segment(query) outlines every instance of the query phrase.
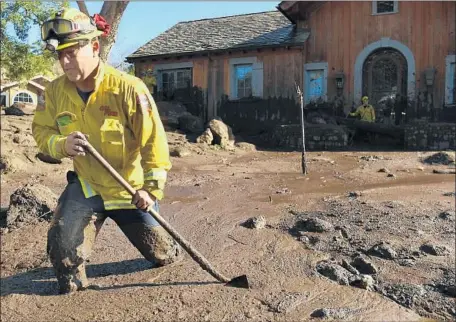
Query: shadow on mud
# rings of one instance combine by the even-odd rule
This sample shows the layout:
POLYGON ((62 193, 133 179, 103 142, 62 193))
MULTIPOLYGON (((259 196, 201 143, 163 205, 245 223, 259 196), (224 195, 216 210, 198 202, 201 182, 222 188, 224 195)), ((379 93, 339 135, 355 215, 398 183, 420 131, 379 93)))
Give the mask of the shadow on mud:
MULTIPOLYGON (((48 267, 40 267, 21 273, 12 276, 6 277, 0 279, 1 296, 5 296, 13 294, 40 295, 43 296, 53 296, 58 294, 57 282, 52 268, 48 267)), ((152 269, 151 263, 142 258, 127 260, 118 262, 98 264, 87 264, 86 269, 88 280, 95 278, 103 277, 111 275, 123 275, 152 269)), ((215 282, 171 282, 162 284, 154 283, 141 283, 118 285, 104 287, 94 286, 88 288, 92 290, 105 290, 132 287, 167 286, 192 285, 197 285, 212 284, 215 282)))

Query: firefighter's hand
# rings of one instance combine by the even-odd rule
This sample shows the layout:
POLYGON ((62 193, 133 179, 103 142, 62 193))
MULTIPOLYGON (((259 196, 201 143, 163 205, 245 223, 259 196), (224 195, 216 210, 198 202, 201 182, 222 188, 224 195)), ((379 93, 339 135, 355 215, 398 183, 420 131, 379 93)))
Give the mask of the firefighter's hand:
POLYGON ((134 204, 137 208, 142 209, 146 209, 150 206, 154 205, 156 198, 151 194, 147 191, 142 189, 138 189, 132 200, 132 204, 134 204))
POLYGON ((80 132, 76 131, 77 132, 73 132, 67 137, 65 145, 65 151, 70 157, 79 156, 84 156, 85 154, 85 146, 87 146, 87 139, 85 135, 80 132))

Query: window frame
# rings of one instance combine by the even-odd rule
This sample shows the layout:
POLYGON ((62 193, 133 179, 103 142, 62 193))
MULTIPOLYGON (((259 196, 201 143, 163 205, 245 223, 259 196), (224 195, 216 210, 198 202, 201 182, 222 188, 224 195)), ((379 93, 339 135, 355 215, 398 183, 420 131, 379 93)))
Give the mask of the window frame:
POLYGON ((245 57, 233 58, 229 59, 229 91, 228 95, 230 100, 239 100, 237 90, 236 67, 238 65, 252 65, 251 94, 251 98, 263 98, 263 62, 258 60, 256 56, 252 56, 250 57, 245 57))
MULTIPOLYGON (((233 66, 234 68, 235 88, 233 89, 234 91, 234 96, 238 99, 248 98, 253 97, 253 64, 251 63, 244 63, 242 64, 236 64, 233 66), (250 68, 250 75, 251 73, 250 80, 250 95, 248 96, 245 95, 246 89, 247 87, 244 82, 244 88, 243 87, 244 92, 244 96, 241 97, 239 94, 239 87, 238 68, 250 68)), ((245 82, 246 79, 244 76, 244 81, 245 82)))
POLYGON ((378 9, 377 5, 379 1, 372 1, 372 15, 382 15, 395 14, 399 12, 399 1, 393 1, 394 5, 393 11, 392 12, 388 12, 378 13, 378 9))
POLYGON ((445 105, 456 105, 456 97, 452 96, 454 95, 454 89, 456 86, 455 76, 456 72, 456 55, 452 54, 454 55, 447 55, 445 61, 445 105), (453 88, 451 90, 450 87, 451 82, 453 84, 453 88), (452 65, 454 65, 454 69, 452 71, 452 65))
POLYGON ((34 99, 33 101, 33 96, 29 93, 25 91, 20 91, 16 93, 13 98, 13 104, 18 103, 31 104, 35 104, 34 99), (30 100, 31 101, 16 101, 16 97, 17 98, 22 94, 24 94, 28 96, 30 100))
POLYGON ((311 102, 309 98, 309 92, 310 80, 308 76, 309 72, 313 71, 322 70, 323 70, 323 81, 322 96, 320 96, 325 103, 327 101, 328 93, 328 86, 327 82, 328 78, 328 63, 326 62, 320 62, 318 63, 309 63, 304 65, 304 78, 303 82, 304 86, 303 93, 304 91, 304 102, 305 104, 309 104, 311 102))

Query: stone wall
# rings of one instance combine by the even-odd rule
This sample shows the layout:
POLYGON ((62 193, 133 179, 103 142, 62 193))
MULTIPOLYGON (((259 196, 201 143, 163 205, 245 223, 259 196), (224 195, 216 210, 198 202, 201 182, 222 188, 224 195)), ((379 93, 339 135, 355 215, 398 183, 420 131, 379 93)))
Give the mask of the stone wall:
MULTIPOLYGON (((346 127, 327 124, 306 124, 305 128, 306 150, 339 150, 347 146, 348 138, 348 132, 346 127)), ((277 126, 265 137, 270 145, 287 149, 298 150, 302 149, 301 128, 300 124, 294 124, 290 125, 281 125, 277 126)))
POLYGON ((406 150, 433 150, 456 149, 456 123, 429 123, 425 121, 416 121, 416 122, 405 125, 404 141, 406 150))

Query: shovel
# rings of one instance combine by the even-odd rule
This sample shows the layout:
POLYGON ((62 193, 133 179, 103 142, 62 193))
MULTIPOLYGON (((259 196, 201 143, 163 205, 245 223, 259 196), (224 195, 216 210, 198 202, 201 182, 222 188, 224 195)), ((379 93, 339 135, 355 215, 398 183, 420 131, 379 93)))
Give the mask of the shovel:
MULTIPOLYGON (((248 280, 246 275, 243 275, 230 279, 221 274, 187 241, 158 213, 149 207, 147 210, 151 216, 156 219, 159 224, 173 237, 202 268, 213 276, 213 277, 222 282, 227 286, 242 288, 249 288, 248 280)), ((120 175, 95 149, 91 144, 87 142, 87 146, 85 148, 89 154, 93 156, 133 197, 137 193, 130 184, 125 180, 120 175)))

